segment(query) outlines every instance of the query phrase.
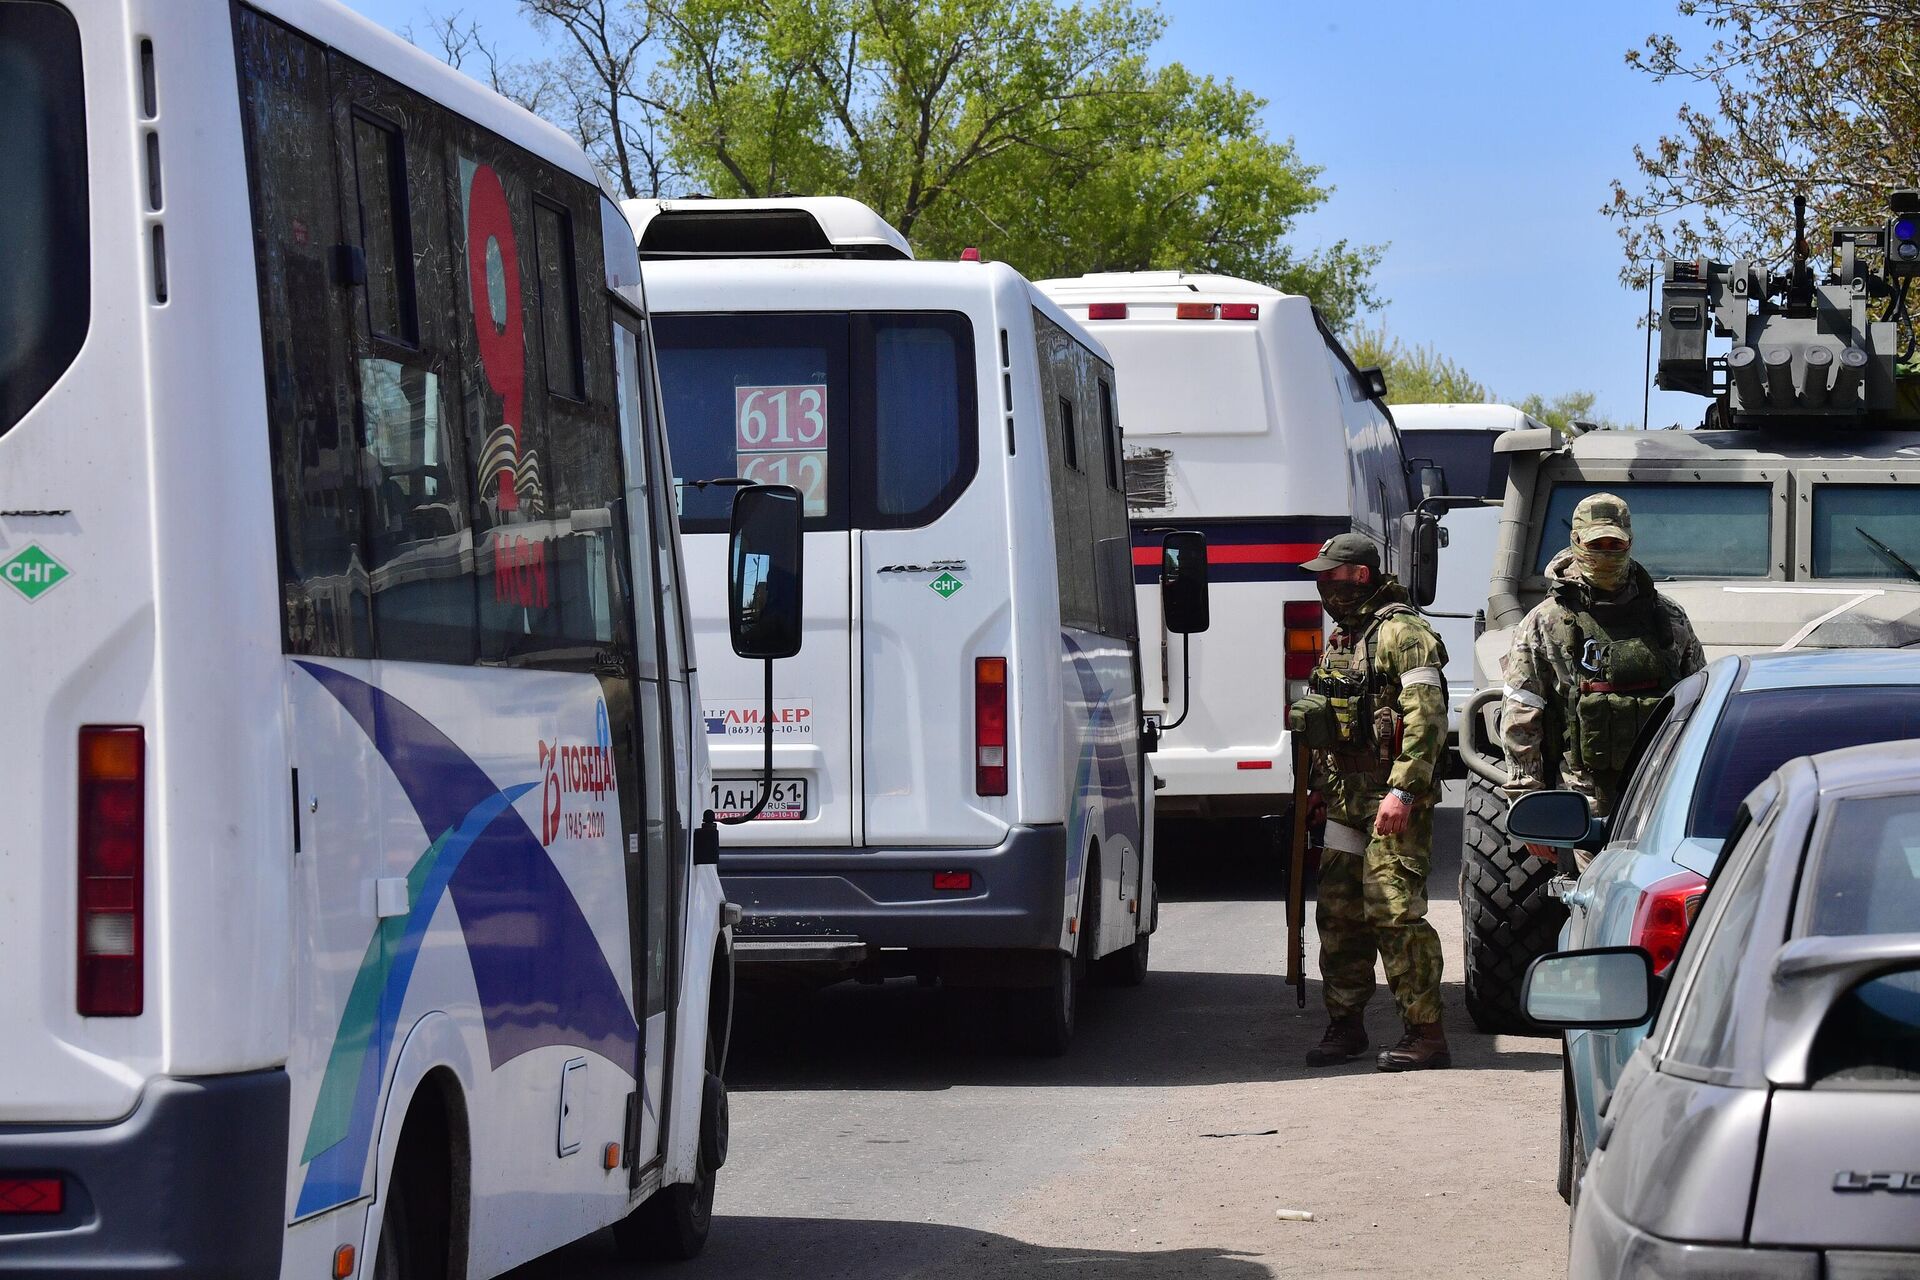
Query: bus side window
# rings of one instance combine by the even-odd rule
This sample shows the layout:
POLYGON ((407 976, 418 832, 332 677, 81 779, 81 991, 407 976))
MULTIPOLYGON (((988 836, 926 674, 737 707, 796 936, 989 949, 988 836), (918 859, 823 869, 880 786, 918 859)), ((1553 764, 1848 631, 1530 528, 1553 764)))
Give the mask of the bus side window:
POLYGON ((366 269, 365 297, 369 328, 375 336, 411 346, 418 338, 410 198, 403 134, 398 127, 356 110, 352 116, 352 147, 361 237, 366 269))
POLYGON ((325 49, 243 6, 238 21, 246 139, 250 164, 267 399, 283 592, 283 645, 287 653, 334 658, 372 657, 370 613, 361 547, 361 490, 358 480, 359 443, 350 393, 344 291, 334 286, 330 255, 344 238, 333 164, 313 161, 331 155, 333 125, 325 49))
POLYGON ((1106 481, 1109 489, 1117 491, 1122 490, 1121 463, 1122 448, 1120 430, 1114 413, 1114 398, 1111 384, 1108 379, 1102 377, 1099 381, 1101 421, 1101 430, 1105 453, 1106 481))
POLYGON ((579 314, 580 308, 576 281, 573 226, 570 212, 550 200, 535 198, 534 205, 542 341, 546 387, 550 394, 578 401, 584 396, 579 314))

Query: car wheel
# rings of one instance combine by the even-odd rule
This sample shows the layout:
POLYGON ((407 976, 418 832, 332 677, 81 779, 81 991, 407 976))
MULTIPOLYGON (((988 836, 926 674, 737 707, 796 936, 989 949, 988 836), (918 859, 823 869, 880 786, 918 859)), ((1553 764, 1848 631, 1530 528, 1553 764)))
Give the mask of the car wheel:
POLYGON ((689 1260, 701 1254, 710 1234, 719 1163, 725 1160, 727 1146, 725 1092, 716 1071, 717 1054, 710 1038, 707 1047, 702 1124, 696 1151, 694 1181, 662 1187, 612 1228, 616 1255, 625 1260, 689 1260), (722 1102, 718 1110, 711 1110, 716 1087, 722 1102))
POLYGON ((1150 960, 1150 934, 1141 931, 1131 944, 1096 961, 1097 976, 1103 984, 1116 987, 1140 987, 1147 978, 1150 960))
POLYGON ((1507 802, 1500 790, 1476 775, 1467 781, 1462 817, 1463 839, 1460 886, 1465 958, 1464 993, 1467 1010, 1475 1026, 1484 1033, 1528 1034, 1535 1030, 1520 1009, 1519 1001, 1526 970, 1532 960, 1552 950, 1567 913, 1563 904, 1548 895, 1547 885, 1556 873, 1555 864, 1541 861, 1507 836, 1505 825, 1507 802))

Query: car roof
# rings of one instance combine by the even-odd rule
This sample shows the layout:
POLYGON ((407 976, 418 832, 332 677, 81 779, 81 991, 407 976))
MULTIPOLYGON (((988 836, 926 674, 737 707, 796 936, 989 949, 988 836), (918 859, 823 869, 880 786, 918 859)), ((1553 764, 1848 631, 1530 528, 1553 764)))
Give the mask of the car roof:
POLYGON ((1390 406, 1395 422, 1403 430, 1478 430, 1492 432, 1532 429, 1545 430, 1545 425, 1513 405, 1482 403, 1397 403, 1390 406))
POLYGON ((1907 782, 1913 791, 1920 791, 1920 741, 1908 741, 1868 744, 1826 752, 1807 758, 1822 793, 1865 785, 1907 782))
POLYGON ((1777 689, 1823 686, 1895 685, 1920 684, 1920 652, 1909 650, 1848 649, 1844 650, 1796 650, 1748 655, 1744 660, 1748 665, 1738 692, 1744 693, 1777 689))

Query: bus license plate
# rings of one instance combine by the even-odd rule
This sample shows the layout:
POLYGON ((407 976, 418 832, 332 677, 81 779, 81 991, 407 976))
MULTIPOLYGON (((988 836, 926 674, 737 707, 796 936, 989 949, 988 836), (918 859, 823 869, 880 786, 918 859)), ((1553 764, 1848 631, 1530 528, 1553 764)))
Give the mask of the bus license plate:
MULTIPOLYGON (((711 784, 710 805, 717 819, 737 817, 749 812, 758 800, 761 788, 760 779, 720 779, 711 784)), ((758 820, 775 821, 799 821, 807 816, 807 784, 805 779, 776 777, 773 781, 771 798, 758 816, 758 820)))

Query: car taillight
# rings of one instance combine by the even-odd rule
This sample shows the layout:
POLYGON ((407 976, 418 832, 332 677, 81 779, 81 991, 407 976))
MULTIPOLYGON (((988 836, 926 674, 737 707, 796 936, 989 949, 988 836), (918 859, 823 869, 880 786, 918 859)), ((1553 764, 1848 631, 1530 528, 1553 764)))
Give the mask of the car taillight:
POLYGON ((143 889, 145 850, 145 758, 143 729, 125 726, 82 726, 79 738, 78 886, 78 938, 77 1009, 82 1016, 138 1016, 143 1008, 143 889))
POLYGON ((1008 710, 1008 664, 1005 658, 978 658, 976 664, 975 703, 976 793, 985 796, 1006 796, 1008 789, 1007 750, 1008 710))
POLYGON ((1090 303, 1088 309, 1088 320, 1115 320, 1126 319, 1128 315, 1128 306, 1124 303, 1090 303))
POLYGON ((1656 974, 1664 974, 1676 960, 1707 892, 1707 881, 1693 871, 1682 871, 1656 882, 1642 890, 1632 924, 1629 942, 1646 950, 1651 957, 1656 974))

